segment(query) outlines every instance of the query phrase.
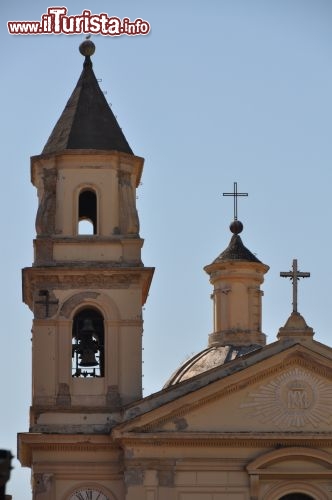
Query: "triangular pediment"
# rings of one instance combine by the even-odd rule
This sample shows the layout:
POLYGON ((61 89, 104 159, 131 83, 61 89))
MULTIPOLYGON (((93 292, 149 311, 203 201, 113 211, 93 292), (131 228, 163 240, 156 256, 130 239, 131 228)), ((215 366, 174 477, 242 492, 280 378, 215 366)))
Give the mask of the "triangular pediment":
POLYGON ((227 387, 217 387, 224 385, 216 383, 216 392, 205 400, 195 401, 190 408, 177 417, 167 418, 153 429, 165 431, 175 431, 181 429, 192 432, 266 432, 316 430, 329 430, 332 419, 332 384, 325 377, 318 374, 313 369, 295 361, 272 374, 261 374, 246 380, 242 380, 227 387))
MULTIPOLYGON (((158 406, 150 397, 151 410, 139 415, 138 405, 135 410, 138 416, 119 426, 115 431, 118 436, 126 434, 151 433, 170 436, 175 435, 220 435, 277 434, 322 433, 330 432, 332 421, 332 362, 331 349, 324 347, 324 352, 312 343, 308 346, 297 344, 267 356, 263 351, 253 354, 245 360, 238 360, 220 368, 219 378, 216 371, 214 381, 209 380, 210 372, 196 379, 197 389, 185 392, 186 384, 179 384, 170 390, 158 392, 158 406), (205 375, 206 385, 202 384, 205 375), (173 390, 173 398, 169 395, 173 390)), ((149 400, 142 400, 142 409, 149 400)))

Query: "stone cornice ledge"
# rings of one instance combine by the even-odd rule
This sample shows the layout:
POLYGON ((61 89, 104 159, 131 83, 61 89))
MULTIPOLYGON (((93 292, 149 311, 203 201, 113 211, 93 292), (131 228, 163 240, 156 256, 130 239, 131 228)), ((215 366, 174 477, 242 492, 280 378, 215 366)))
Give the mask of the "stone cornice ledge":
POLYGON ((30 267, 22 269, 23 297, 23 301, 31 308, 33 304, 33 296, 34 290, 47 284, 50 289, 65 289, 68 287, 73 287, 79 289, 84 289, 115 288, 121 286, 128 286, 142 282, 142 302, 145 303, 149 290, 154 272, 154 268, 148 267, 106 267, 105 265, 102 267, 86 267, 74 268, 69 266, 63 267, 52 266, 48 267, 30 267))
POLYGON ((18 433, 18 457, 22 466, 31 467, 32 451, 38 450, 43 451, 61 452, 66 451, 91 451, 107 451, 116 450, 119 446, 110 436, 109 434, 100 435, 92 434, 70 434, 65 434, 27 433, 18 433))
POLYGON ((211 447, 256 447, 278 448, 298 446, 307 447, 332 447, 332 433, 310 433, 296 432, 286 433, 266 432, 262 433, 256 432, 228 432, 230 433, 181 432, 139 433, 131 432, 121 435, 115 435, 114 438, 124 446, 164 446, 177 447, 181 446, 190 447, 200 447, 204 446, 211 447))

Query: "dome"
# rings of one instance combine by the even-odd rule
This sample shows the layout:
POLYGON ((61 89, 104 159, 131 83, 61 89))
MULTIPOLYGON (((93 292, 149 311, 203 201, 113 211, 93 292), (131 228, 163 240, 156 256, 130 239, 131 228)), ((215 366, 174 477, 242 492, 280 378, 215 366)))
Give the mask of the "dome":
POLYGON ((195 376, 222 365, 242 356, 261 348, 263 346, 256 344, 245 346, 236 346, 232 345, 220 346, 211 346, 203 350, 184 362, 172 375, 163 387, 164 389, 172 386, 176 384, 187 380, 195 376))

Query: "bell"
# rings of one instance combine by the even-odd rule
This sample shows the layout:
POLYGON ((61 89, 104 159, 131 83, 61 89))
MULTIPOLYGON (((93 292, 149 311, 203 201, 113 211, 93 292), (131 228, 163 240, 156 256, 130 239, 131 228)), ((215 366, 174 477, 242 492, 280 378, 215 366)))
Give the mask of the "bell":
POLYGON ((85 318, 83 324, 82 328, 80 331, 80 335, 83 334, 83 336, 88 335, 88 334, 92 335, 95 333, 95 329, 93 323, 93 321, 89 318, 85 318))
POLYGON ((78 352, 79 352, 81 361, 80 360, 79 366, 84 367, 93 367, 98 365, 99 364, 95 357, 96 348, 93 344, 92 349, 87 346, 82 348, 81 346, 79 347, 78 352))
POLYGON ((87 367, 91 367, 96 366, 99 364, 95 357, 95 354, 98 350, 98 342, 93 339, 93 336, 96 332, 91 319, 85 317, 82 328, 79 333, 78 337, 79 343, 77 350, 81 360, 78 366, 87 367))

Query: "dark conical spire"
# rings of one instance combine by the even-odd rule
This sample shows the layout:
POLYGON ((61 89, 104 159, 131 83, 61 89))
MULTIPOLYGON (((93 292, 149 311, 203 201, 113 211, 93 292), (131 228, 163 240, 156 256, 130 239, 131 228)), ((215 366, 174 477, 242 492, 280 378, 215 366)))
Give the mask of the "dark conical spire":
POLYGON ((50 136, 43 150, 42 154, 50 154, 70 149, 83 149, 114 150, 130 154, 134 154, 133 153, 119 125, 100 88, 92 68, 92 63, 90 57, 94 52, 95 48, 94 44, 89 40, 85 40, 80 47, 80 52, 85 56, 85 60, 82 72, 76 86, 50 136))
POLYGON ((241 238, 239 235, 243 229, 243 225, 239 220, 234 220, 230 225, 230 229, 233 235, 227 248, 215 259, 213 263, 216 263, 224 261, 236 260, 254 262, 261 262, 252 252, 244 246, 241 238))

